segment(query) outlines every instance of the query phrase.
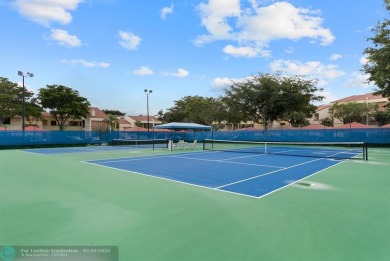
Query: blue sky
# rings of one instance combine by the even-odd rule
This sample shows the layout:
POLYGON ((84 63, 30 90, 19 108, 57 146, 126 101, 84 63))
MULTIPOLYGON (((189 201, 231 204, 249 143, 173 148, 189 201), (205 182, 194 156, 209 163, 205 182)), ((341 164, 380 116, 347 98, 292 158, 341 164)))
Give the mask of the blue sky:
POLYGON ((79 91, 80 95, 87 98, 93 106, 103 109, 117 109, 132 115, 146 115, 146 96, 143 89, 150 89, 154 91, 149 97, 150 115, 174 106, 174 101, 189 96, 219 97, 232 80, 238 81, 259 73, 273 73, 280 71, 285 75, 304 75, 309 79, 319 79, 318 87, 324 88, 325 103, 347 96, 371 92, 376 86, 363 83, 367 77, 360 72, 364 62, 363 51, 370 43, 366 39, 372 35, 370 30, 377 22, 389 17, 381 0, 296 0, 287 1, 257 0, 183 0, 179 1, 157 0, 4 0, 0 2, 0 76, 21 84, 22 80, 17 71, 34 72, 34 78, 26 78, 26 88, 35 92, 49 84, 65 85, 79 91))

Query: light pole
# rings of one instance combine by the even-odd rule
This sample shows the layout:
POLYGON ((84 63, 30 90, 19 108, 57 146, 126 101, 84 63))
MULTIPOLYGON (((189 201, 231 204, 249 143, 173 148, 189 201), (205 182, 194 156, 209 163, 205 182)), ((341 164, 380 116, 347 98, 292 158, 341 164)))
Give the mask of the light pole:
POLYGON ((23 88, 22 97, 22 130, 25 131, 25 86, 24 81, 25 77, 32 77, 34 76, 33 73, 27 72, 27 73, 25 76, 22 71, 18 71, 18 75, 21 76, 22 76, 22 84, 23 88))
POLYGON ((147 97, 147 127, 149 133, 149 104, 148 97, 152 92, 152 90, 149 90, 145 89, 144 91, 147 97))

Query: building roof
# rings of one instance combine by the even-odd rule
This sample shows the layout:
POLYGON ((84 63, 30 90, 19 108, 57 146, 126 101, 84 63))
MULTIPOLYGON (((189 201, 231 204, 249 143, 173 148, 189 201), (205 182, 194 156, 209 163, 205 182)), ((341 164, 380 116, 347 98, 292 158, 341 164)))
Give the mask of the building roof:
POLYGON ((119 120, 118 118, 118 123, 121 124, 130 124, 131 126, 131 123, 124 119, 120 118, 119 120))
MULTIPOLYGON (((148 117, 146 116, 127 116, 136 121, 144 122, 147 122, 148 121, 148 117)), ((153 116, 149 116, 149 121, 156 121, 160 122, 157 118, 153 116)))
POLYGON ((360 95, 355 95, 351 96, 341 99, 337 100, 331 103, 349 102, 364 101, 368 100, 367 101, 373 100, 382 99, 384 98, 380 96, 373 95, 373 93, 368 93, 360 95))
MULTIPOLYGON (((107 117, 107 116, 103 111, 96 107, 89 107, 89 111, 91 119, 92 118, 99 118, 106 119, 107 117), (94 116, 93 114, 94 111, 94 116)), ((47 118, 51 118, 51 114, 45 111, 44 111, 40 114, 44 117, 47 118)))
POLYGON ((90 107, 90 114, 91 118, 107 118, 107 116, 103 111, 96 107, 90 107), (93 112, 94 110, 94 114, 93 116, 93 112))
POLYGON ((330 105, 328 104, 324 105, 322 105, 318 106, 316 110, 317 112, 320 111, 324 110, 330 107, 330 105))
POLYGON ((51 117, 50 113, 49 113, 45 111, 44 111, 40 114, 44 117, 51 117))

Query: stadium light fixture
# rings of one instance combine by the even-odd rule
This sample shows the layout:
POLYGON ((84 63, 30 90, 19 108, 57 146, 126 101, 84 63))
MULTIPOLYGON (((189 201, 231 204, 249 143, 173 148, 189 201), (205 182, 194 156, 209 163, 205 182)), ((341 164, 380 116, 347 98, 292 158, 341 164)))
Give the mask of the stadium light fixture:
POLYGON ((25 131, 25 82, 25 77, 33 77, 34 75, 33 73, 27 72, 27 73, 25 76, 23 72, 19 71, 18 70, 18 75, 21 76, 22 76, 22 84, 23 88, 22 95, 22 130, 25 131))
POLYGON ((149 100, 148 98, 149 96, 152 92, 152 90, 149 90, 145 89, 144 91, 147 97, 147 128, 149 133, 149 127, 150 129, 149 122, 149 100))

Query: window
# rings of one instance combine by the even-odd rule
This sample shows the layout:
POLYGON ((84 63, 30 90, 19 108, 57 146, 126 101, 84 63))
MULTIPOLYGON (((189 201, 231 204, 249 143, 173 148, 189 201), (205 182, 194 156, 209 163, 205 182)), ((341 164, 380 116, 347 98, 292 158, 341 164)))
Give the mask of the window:
POLYGON ((56 126, 56 121, 51 121, 51 126, 56 126))
POLYGON ((79 121, 71 121, 69 124, 69 126, 81 126, 81 122, 79 121))

